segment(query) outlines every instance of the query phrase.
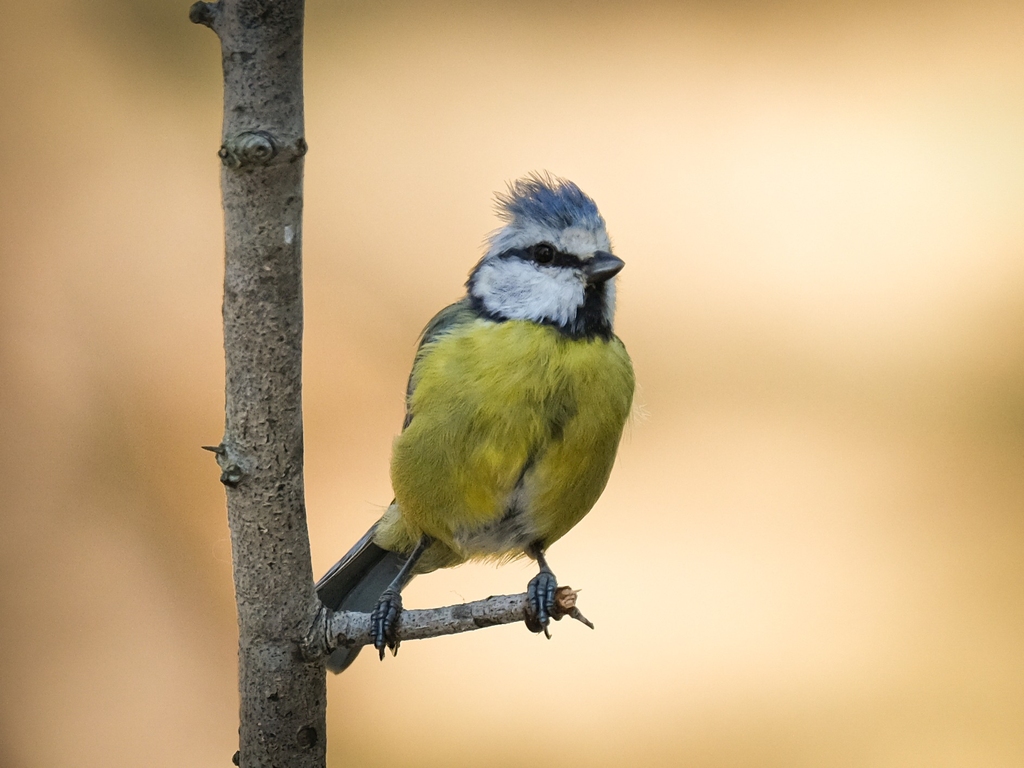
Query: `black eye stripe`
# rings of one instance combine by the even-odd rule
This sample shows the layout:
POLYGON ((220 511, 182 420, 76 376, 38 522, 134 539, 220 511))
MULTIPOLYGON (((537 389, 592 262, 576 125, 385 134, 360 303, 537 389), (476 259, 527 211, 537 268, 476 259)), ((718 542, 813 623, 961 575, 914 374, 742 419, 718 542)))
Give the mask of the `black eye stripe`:
POLYGON ((560 251, 545 242, 531 247, 512 249, 502 252, 499 258, 515 258, 548 266, 578 268, 583 267, 583 262, 578 256, 560 251), (541 246, 546 246, 552 249, 553 254, 551 260, 538 259, 536 249, 541 246))

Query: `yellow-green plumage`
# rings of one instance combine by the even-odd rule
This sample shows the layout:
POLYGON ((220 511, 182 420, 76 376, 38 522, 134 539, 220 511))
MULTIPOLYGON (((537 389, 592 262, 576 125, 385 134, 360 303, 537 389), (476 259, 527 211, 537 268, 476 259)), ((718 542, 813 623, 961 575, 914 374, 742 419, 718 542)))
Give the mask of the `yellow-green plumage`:
POLYGON ((389 551, 409 552, 424 533, 435 540, 415 570, 425 572, 477 557, 517 556, 534 540, 546 547, 563 535, 589 511, 605 487, 631 405, 634 383, 631 363, 622 343, 615 337, 572 338, 553 327, 522 320, 496 322, 478 316, 465 301, 444 310, 427 329, 411 375, 408 426, 394 442, 391 472, 396 501, 378 526, 374 541, 389 551))
MULTIPOLYGON (((406 420, 393 448, 391 472, 395 500, 382 517, 317 583, 317 594, 333 610, 371 611, 371 636, 381 659, 387 647, 397 650, 402 590, 413 575, 479 558, 510 559, 526 553, 537 562, 538 572, 527 585, 525 620, 532 631, 545 631, 555 614, 557 584, 545 552, 592 508, 606 485, 631 404, 634 382, 630 359, 613 330, 617 275, 625 263, 613 254, 604 221, 592 199, 570 181, 540 174, 515 181, 497 201, 505 226, 490 235, 487 252, 470 273, 465 298, 438 313, 424 331, 408 384, 406 420)), ((336 673, 349 666, 359 648, 338 648, 327 664, 336 673)))

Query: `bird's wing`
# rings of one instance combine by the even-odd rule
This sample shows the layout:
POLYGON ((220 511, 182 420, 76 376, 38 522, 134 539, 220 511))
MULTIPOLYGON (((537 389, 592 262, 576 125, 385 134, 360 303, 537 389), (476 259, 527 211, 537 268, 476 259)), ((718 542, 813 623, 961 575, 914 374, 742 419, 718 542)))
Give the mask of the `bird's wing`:
POLYGON ((406 396, 406 412, 403 424, 403 431, 408 427, 413 418, 410 405, 415 386, 414 377, 416 366, 424 353, 427 346, 443 335, 459 327, 476 320, 479 316, 467 297, 444 308, 433 317, 426 326, 421 334, 413 367, 408 380, 406 396))

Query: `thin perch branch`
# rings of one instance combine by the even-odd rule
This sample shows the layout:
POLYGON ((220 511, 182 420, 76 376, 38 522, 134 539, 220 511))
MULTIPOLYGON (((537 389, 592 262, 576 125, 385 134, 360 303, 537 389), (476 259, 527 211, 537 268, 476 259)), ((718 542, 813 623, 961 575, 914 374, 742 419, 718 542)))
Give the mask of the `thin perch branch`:
MULTIPOLYGON (((511 595, 493 596, 482 600, 439 608, 419 610, 406 610, 402 612, 398 629, 398 641, 423 639, 466 632, 487 627, 526 621, 532 617, 526 593, 511 595)), ((370 614, 345 611, 335 611, 322 607, 302 646, 302 654, 308 660, 313 661, 327 656, 339 646, 354 647, 371 644, 370 625, 370 614)), ((559 587, 552 618, 559 620, 565 616, 573 618, 593 629, 594 625, 586 619, 576 606, 577 592, 569 587, 559 587)))

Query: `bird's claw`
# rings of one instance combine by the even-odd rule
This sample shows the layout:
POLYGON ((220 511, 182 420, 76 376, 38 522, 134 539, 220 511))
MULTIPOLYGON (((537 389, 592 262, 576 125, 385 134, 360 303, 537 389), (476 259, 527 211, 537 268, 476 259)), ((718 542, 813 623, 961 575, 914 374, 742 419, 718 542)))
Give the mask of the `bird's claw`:
POLYGON ((553 573, 545 567, 528 583, 527 598, 529 609, 526 623, 529 630, 536 633, 543 632, 550 640, 549 625, 556 603, 557 581, 553 573))
POLYGON ((390 648, 394 656, 398 654, 399 640, 397 636, 398 620, 402 610, 402 598, 399 591, 388 588, 381 596, 371 615, 371 635, 374 647, 379 651, 380 660, 384 659, 385 649, 390 648))

